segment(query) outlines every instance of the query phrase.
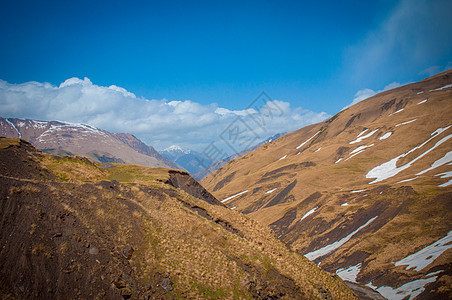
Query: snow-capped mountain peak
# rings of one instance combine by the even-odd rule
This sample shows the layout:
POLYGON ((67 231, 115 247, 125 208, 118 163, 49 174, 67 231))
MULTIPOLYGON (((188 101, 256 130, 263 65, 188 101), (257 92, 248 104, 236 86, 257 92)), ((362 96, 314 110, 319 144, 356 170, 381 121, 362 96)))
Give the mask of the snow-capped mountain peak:
POLYGON ((178 145, 172 145, 163 150, 163 152, 182 152, 186 154, 190 153, 192 151, 189 149, 185 148, 178 145))

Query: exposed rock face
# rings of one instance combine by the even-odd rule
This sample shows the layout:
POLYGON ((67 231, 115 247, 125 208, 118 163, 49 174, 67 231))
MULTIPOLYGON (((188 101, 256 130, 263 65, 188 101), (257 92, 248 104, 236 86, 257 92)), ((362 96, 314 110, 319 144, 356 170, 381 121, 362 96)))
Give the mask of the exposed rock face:
POLYGON ((232 195, 238 195, 224 202, 227 206, 244 213, 268 226, 292 249, 310 258, 326 270, 363 285, 372 286, 389 298, 400 295, 422 298, 452 298, 451 263, 452 244, 445 245, 452 237, 452 168, 452 70, 422 81, 380 93, 340 112, 329 120, 294 131, 229 163, 200 182, 219 199, 227 199, 232 195), (433 255, 422 256, 422 250, 433 255))
POLYGON ((221 202, 217 200, 214 196, 205 189, 185 171, 172 170, 168 172, 170 176, 167 182, 173 186, 186 192, 194 197, 201 199, 205 201, 210 204, 224 206, 221 202))

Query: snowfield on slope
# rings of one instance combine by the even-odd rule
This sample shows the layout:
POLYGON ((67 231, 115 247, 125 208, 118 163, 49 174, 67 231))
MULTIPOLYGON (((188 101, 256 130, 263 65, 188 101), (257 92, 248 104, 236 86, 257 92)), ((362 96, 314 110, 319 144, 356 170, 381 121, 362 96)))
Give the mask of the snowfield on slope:
POLYGON ((403 180, 396 182, 397 183, 402 183, 411 181, 416 179, 419 177, 413 177, 415 178, 411 178, 403 180))
POLYGON ((425 145, 430 141, 438 136, 443 132, 450 128, 452 125, 446 126, 448 127, 438 129, 432 133, 430 138, 418 146, 415 147, 409 151, 394 158, 389 161, 382 164, 376 167, 371 170, 366 174, 366 178, 374 178, 376 179, 368 184, 376 183, 387 179, 392 177, 396 175, 402 171, 408 168, 415 162, 420 159, 433 150, 452 137, 452 134, 447 136, 443 138, 439 141, 431 148, 409 162, 404 165, 397 167, 397 161, 402 158, 408 155, 416 150, 421 148, 425 145))
POLYGON ((452 84, 448 84, 450 85, 446 85, 442 87, 436 89, 430 90, 430 92, 433 91, 439 91, 447 88, 452 87, 452 84))
POLYGON ((367 222, 351 233, 342 239, 331 244, 314 251, 308 253, 304 255, 307 258, 312 261, 320 257, 326 256, 327 255, 333 252, 350 240, 352 237, 362 229, 367 226, 377 218, 379 216, 375 216, 367 221, 367 222))
POLYGON ((301 219, 298 221, 301 221, 307 217, 315 212, 318 208, 319 207, 316 207, 310 210, 306 213, 305 213, 301 219))
POLYGON ((411 123, 417 120, 418 119, 414 119, 409 121, 401 123, 400 123, 394 126, 397 127, 411 123))
MULTIPOLYGON (((452 171, 448 171, 450 172, 446 172, 435 175, 436 176, 440 176, 440 178, 447 178, 452 177, 452 171)), ((450 185, 452 185, 452 179, 450 180, 445 183, 439 185, 439 187, 446 187, 450 185)))
POLYGON ((351 144, 358 143, 367 138, 368 138, 373 135, 373 134, 379 130, 379 128, 378 128, 373 131, 365 135, 361 136, 367 129, 359 134, 354 141, 352 141, 348 144, 351 144))
POLYGON ((269 194, 275 191, 276 190, 278 189, 276 188, 269 190, 265 193, 268 194, 269 194))
POLYGON ((429 168, 422 171, 416 174, 416 175, 420 175, 432 170, 438 167, 448 163, 452 162, 452 151, 449 151, 449 152, 445 154, 445 156, 435 161, 429 168))
POLYGON ((402 112, 404 109, 404 108, 401 109, 396 111, 390 114, 389 116, 402 112))
POLYGON ((383 296, 388 299, 393 300, 402 300, 407 298, 405 297, 410 297, 407 299, 413 299, 423 292, 425 290, 424 286, 429 283, 435 282, 437 278, 436 274, 437 273, 431 273, 426 275, 427 278, 415 280, 407 283, 399 287, 394 289, 390 287, 386 286, 377 287, 373 286, 371 282, 365 285, 377 291, 383 296))
POLYGON ((7 119, 5 119, 8 124, 18 133, 19 138, 23 137, 22 136, 20 132, 12 122, 11 122, 7 119))
POLYGON ((383 140, 386 139, 392 135, 392 132, 388 132, 384 134, 384 135, 379 138, 379 140, 383 140))
POLYGON ((319 131, 316 133, 307 140, 299 145, 299 146, 295 148, 298 149, 302 147, 312 139, 318 134, 321 132, 319 131))
POLYGON ((337 272, 335 272, 342 280, 346 280, 352 282, 357 283, 356 279, 358 274, 359 274, 361 267, 362 264, 360 263, 356 264, 358 265, 351 266, 347 268, 341 268, 335 271, 337 272))
POLYGON ((351 155, 346 159, 344 160, 346 161, 359 154, 363 152, 364 152, 365 149, 371 147, 375 145, 373 144, 369 145, 366 145, 360 146, 352 151, 351 151, 349 155, 351 155))
POLYGON ((415 253, 408 256, 401 260, 396 262, 394 266, 402 266, 407 265, 406 270, 408 270, 412 268, 416 271, 420 271, 426 267, 442 254, 444 252, 450 248, 452 248, 452 231, 450 231, 446 236, 442 238, 428 246, 415 253))
POLYGON ((428 99, 425 99, 417 103, 417 105, 422 104, 428 101, 426 100, 428 99))
POLYGON ((226 198, 221 201, 221 202, 225 202, 234 198, 247 192, 249 191, 247 190, 240 192, 236 194, 226 198))

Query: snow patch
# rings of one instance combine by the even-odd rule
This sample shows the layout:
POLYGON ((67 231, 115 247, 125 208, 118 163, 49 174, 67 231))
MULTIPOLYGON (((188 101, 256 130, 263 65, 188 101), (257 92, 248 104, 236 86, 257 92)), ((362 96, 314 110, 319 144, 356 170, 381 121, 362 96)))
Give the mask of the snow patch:
POLYGON ((405 299, 409 296, 410 300, 415 298, 425 290, 424 286, 428 284, 436 281, 437 276, 431 277, 433 273, 425 275, 429 278, 415 280, 407 283, 399 287, 394 289, 390 287, 386 286, 376 287, 371 284, 371 282, 365 285, 374 289, 378 292, 384 297, 388 299, 395 300, 400 300, 405 299))
POLYGON ((366 145, 360 146, 351 152, 350 151, 350 156, 344 161, 346 161, 350 159, 358 154, 362 153, 365 149, 374 145, 375 144, 370 144, 372 145, 366 145))
POLYGON ((441 187, 446 187, 452 185, 452 179, 447 182, 439 185, 437 186, 441 187))
POLYGON ((368 131, 368 129, 364 129, 360 134, 358 134, 356 138, 358 138, 366 132, 368 131))
POLYGON ((437 91, 442 90, 447 88, 452 87, 452 84, 448 84, 450 85, 446 85, 442 87, 436 89, 430 90, 430 92, 433 91, 437 91))
POLYGON ((384 135, 379 138, 379 140, 383 140, 386 139, 392 135, 392 132, 388 132, 384 134, 384 135))
POLYGON ((308 253, 304 255, 307 258, 311 261, 329 254, 333 252, 343 245, 348 241, 358 232, 363 228, 367 226, 377 218, 379 216, 375 216, 367 221, 366 223, 342 239, 331 244, 314 251, 308 253))
POLYGON ((389 116, 402 112, 404 109, 404 108, 401 109, 396 111, 390 114, 389 116))
POLYGON ((285 155, 278 160, 282 160, 286 158, 288 156, 286 155, 285 155))
POLYGON ((301 221, 307 217, 315 212, 318 208, 319 207, 316 207, 312 209, 303 215, 303 217, 299 220, 301 221))
POLYGON ((321 150, 321 147, 319 148, 315 151, 313 152, 317 152, 321 150))
POLYGON ((442 238, 428 246, 415 253, 410 255, 399 261, 395 263, 395 266, 407 265, 406 270, 413 268, 416 271, 420 271, 430 264, 444 252, 450 248, 452 248, 452 244, 450 244, 452 241, 452 230, 446 236, 442 238))
POLYGON ((389 161, 378 166, 369 171, 366 175, 366 178, 374 178, 376 179, 368 184, 379 182, 392 177, 396 175, 402 171, 408 168, 415 162, 421 158, 452 137, 452 135, 448 135, 439 141, 431 148, 409 162, 404 165, 397 167, 397 161, 418 149, 422 147, 441 133, 450 128, 452 125, 451 125, 444 128, 440 128, 431 134, 432 136, 427 140, 418 146, 415 147, 406 153, 400 155, 394 158, 389 161))
POLYGON ((236 209, 235 205, 234 207, 230 208, 232 210, 236 209))
POLYGON ((236 194, 226 198, 221 201, 221 202, 225 202, 236 197, 245 193, 249 191, 247 190, 240 192, 236 194))
POLYGON ((266 194, 269 194, 276 190, 278 188, 273 188, 275 189, 272 189, 266 192, 266 194))
POLYGON ((371 136, 380 129, 378 128, 373 131, 365 135, 361 136, 360 136, 362 133, 360 135, 359 134, 355 140, 350 142, 349 144, 359 143, 360 142, 365 139, 370 137, 371 136))
POLYGON ((348 206, 350 205, 348 203, 344 203, 340 205, 343 207, 348 206))
POLYGON ((417 120, 418 119, 415 119, 405 122, 395 125, 395 127, 396 127, 408 124, 413 122, 417 120))
POLYGON ((421 91, 416 94, 421 94, 425 92, 423 91, 421 91))
POLYGON ((342 159, 343 158, 339 158, 335 163, 335 164, 339 163, 342 159))
POLYGON ((434 176, 440 176, 440 178, 447 178, 452 177, 452 171, 448 171, 448 172, 441 173, 434 176))
POLYGON ((396 182, 397 183, 402 183, 411 181, 417 179, 417 177, 413 177, 415 178, 411 178, 403 180, 396 182))
POLYGON ((295 148, 298 149, 302 147, 312 139, 318 134, 321 132, 319 130, 318 132, 314 134, 314 135, 304 142, 302 143, 297 147, 295 148))
POLYGON ((358 190, 350 191, 350 193, 357 193, 362 192, 367 190, 365 189, 360 189, 362 190, 358 190))
POLYGON ((350 152, 350 155, 356 153, 356 152, 360 152, 365 149, 374 145, 375 144, 370 144, 372 145, 366 145, 360 146, 354 150, 350 152))
MULTIPOLYGON (((39 136, 38 141, 43 143, 44 139, 43 138, 55 132, 62 131, 73 131, 77 132, 82 133, 101 135, 105 137, 109 136, 103 131, 99 129, 89 125, 77 123, 73 123, 57 121, 62 124, 60 125, 50 125, 50 127, 39 136)), ((87 135, 82 135, 85 136, 87 135)))
POLYGON ((452 162, 452 151, 449 151, 449 152, 445 154, 445 156, 435 161, 429 168, 422 171, 416 174, 416 175, 420 175, 432 170, 438 167, 448 163, 452 162))
POLYGON ((32 120, 33 124, 33 128, 38 129, 45 129, 47 127, 48 123, 49 122, 40 121, 36 121, 32 120))
POLYGON ((11 127, 15 129, 14 130, 18 133, 20 139, 22 136, 21 134, 14 124, 7 119, 5 119, 8 124, 10 124, 11 127))
POLYGON ((358 265, 351 266, 345 269, 346 268, 341 268, 337 270, 336 269, 336 273, 341 279, 356 283, 357 283, 356 279, 358 274, 359 274, 361 267, 362 264, 360 263, 356 264, 358 265))
POLYGON ((425 99, 417 103, 417 105, 422 104, 428 101, 426 100, 428 99, 425 99))

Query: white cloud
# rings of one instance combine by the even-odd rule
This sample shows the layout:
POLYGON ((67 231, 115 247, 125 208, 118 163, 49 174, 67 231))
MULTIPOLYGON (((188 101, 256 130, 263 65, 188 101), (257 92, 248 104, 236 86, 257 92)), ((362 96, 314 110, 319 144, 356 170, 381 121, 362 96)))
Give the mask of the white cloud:
POLYGON ((366 99, 375 95, 376 93, 374 90, 366 88, 367 89, 362 89, 355 93, 352 103, 345 107, 344 109, 353 105, 366 99))
MULTIPOLYGON (((384 87, 383 90, 384 91, 390 90, 398 87, 403 86, 399 83, 397 82, 393 82, 389 84, 384 87)), ((377 91, 380 92, 382 91, 377 91)))
POLYGON ((355 93, 353 100, 351 103, 342 109, 343 110, 353 105, 373 96, 381 92, 393 89, 402 86, 401 84, 396 82, 392 82, 384 87, 383 89, 376 92, 373 90, 368 88, 362 89, 355 93))
POLYGON ((83 123, 114 132, 128 132, 135 135, 147 143, 161 149, 173 144, 177 144, 201 151, 213 141, 218 147, 226 148, 220 137, 223 131, 238 118, 248 126, 243 135, 253 139, 258 135, 257 143, 276 133, 291 131, 313 123, 319 122, 329 117, 327 113, 318 113, 297 107, 293 108, 288 102, 275 100, 262 103, 259 112, 257 107, 241 110, 231 110, 220 107, 215 103, 205 105, 189 100, 180 101, 156 100, 151 100, 139 97, 123 88, 113 85, 106 87, 93 84, 86 76, 83 80, 78 78, 70 78, 57 87, 48 83, 30 82, 14 85, 0 79, 0 109, 2 117, 13 117, 43 120, 57 120, 83 123))

